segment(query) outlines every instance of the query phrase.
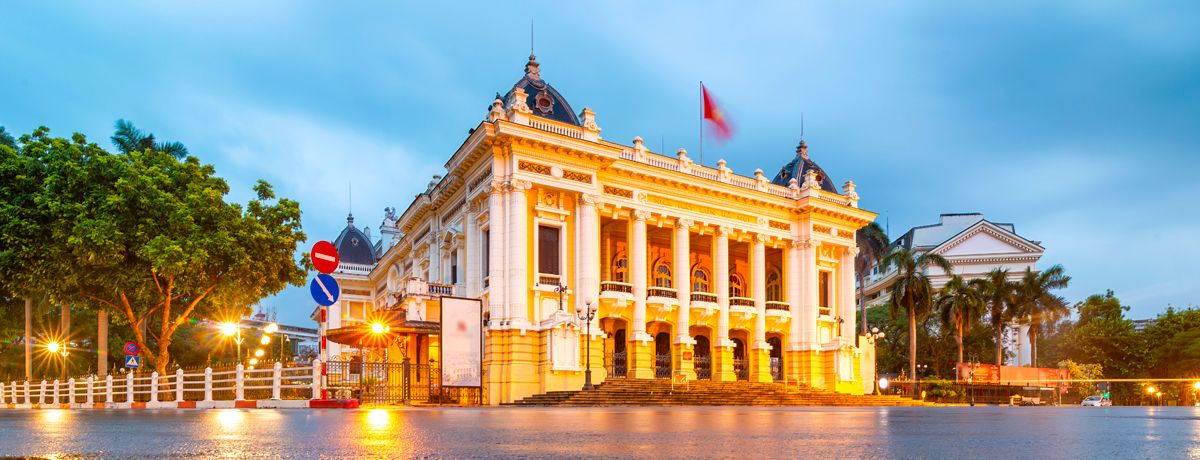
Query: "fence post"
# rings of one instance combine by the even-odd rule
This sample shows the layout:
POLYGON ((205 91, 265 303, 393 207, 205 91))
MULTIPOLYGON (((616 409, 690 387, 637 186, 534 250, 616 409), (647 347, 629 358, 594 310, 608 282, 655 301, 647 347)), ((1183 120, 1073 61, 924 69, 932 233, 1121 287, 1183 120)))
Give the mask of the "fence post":
POLYGON ((133 372, 131 371, 126 374, 127 375, 126 382, 126 401, 124 402, 130 403, 134 402, 134 379, 133 372))
POLYGON ((24 401, 25 404, 31 404, 31 390, 30 383, 27 379, 24 383, 25 394, 24 401))
POLYGON ((276 361, 274 365, 273 373, 272 394, 272 400, 281 400, 281 396, 282 362, 276 361))
POLYGON ((47 382, 43 379, 41 382, 39 389, 39 404, 46 405, 46 386, 47 382))
POLYGON ((114 402, 113 385, 113 374, 106 374, 106 396, 105 403, 110 404, 114 402))
POLYGON ((212 402, 212 390, 213 386, 212 377, 212 371, 211 367, 206 367, 204 374, 204 402, 212 402))
POLYGON ((176 394, 176 402, 184 402, 184 381, 185 375, 183 369, 179 368, 176 372, 175 384, 176 394))
POLYGON ((157 371, 153 371, 151 375, 150 388, 150 402, 158 403, 159 375, 157 371))
POLYGON ((235 400, 240 401, 244 399, 244 368, 243 364, 239 363, 236 367, 235 382, 235 400))
POLYGON ((313 359, 313 367, 311 387, 312 391, 312 399, 319 399, 320 395, 322 368, 322 363, 320 359, 313 359))
POLYGON ((2 383, 4 382, 0 382, 0 404, 7 404, 7 397, 5 391, 7 387, 2 383))
POLYGON ((90 376, 87 379, 87 388, 86 403, 90 408, 94 403, 94 377, 90 376))
POLYGON ((60 398, 60 382, 57 378, 53 382, 54 386, 52 394, 53 399, 51 404, 55 405, 59 404, 60 398))
POLYGON ((76 382, 74 378, 70 378, 68 381, 68 404, 74 404, 76 401, 76 390, 75 386, 76 382))

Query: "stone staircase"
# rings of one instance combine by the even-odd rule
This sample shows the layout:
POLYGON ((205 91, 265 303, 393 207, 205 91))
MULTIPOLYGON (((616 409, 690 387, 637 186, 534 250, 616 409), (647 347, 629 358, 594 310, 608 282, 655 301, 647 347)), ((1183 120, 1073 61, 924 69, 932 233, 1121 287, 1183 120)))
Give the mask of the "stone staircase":
POLYGON ((785 385, 781 383, 717 382, 702 380, 693 381, 683 384, 674 384, 669 380, 631 379, 611 379, 591 391, 553 391, 528 397, 509 404, 515 406, 930 406, 934 404, 898 396, 880 395, 850 395, 805 386, 785 385))

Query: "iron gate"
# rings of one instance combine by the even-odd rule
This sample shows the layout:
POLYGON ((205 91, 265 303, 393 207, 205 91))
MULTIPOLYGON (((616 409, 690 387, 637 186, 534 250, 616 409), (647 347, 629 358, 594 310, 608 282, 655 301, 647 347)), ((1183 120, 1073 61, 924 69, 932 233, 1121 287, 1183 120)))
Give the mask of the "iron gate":
POLYGON ((627 374, 627 352, 624 351, 620 352, 605 352, 604 364, 608 378, 624 378, 627 374))
POLYGON ((363 404, 403 404, 407 402, 427 402, 435 400, 440 393, 440 369, 435 363, 423 364, 349 361, 331 361, 325 364, 325 386, 331 398, 348 399, 357 399, 363 404))
POLYGON ((745 359, 736 359, 736 357, 733 361, 734 369, 736 376, 737 380, 748 380, 749 378, 748 367, 745 359))
POLYGON ((655 354, 655 378, 662 379, 672 378, 672 357, 670 353, 666 353, 664 354, 655 354))
POLYGON ((698 379, 703 380, 711 380, 711 364, 712 362, 711 355, 706 355, 702 356, 696 356, 694 363, 695 371, 698 379))

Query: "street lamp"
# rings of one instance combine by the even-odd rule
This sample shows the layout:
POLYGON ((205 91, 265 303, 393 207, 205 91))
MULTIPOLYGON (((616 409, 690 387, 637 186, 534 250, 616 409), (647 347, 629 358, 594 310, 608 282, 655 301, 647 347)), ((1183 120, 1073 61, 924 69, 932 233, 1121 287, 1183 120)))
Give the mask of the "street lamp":
POLYGON ((237 346, 237 360, 240 364, 242 358, 241 351, 241 345, 243 342, 240 325, 240 320, 238 323, 230 322, 221 323, 220 328, 222 335, 229 337, 233 336, 233 340, 237 346))
MULTIPOLYGON (((885 333, 880 331, 877 327, 872 327, 870 332, 866 337, 868 344, 874 345, 879 340, 885 337, 885 333)), ((874 387, 874 394, 880 394, 879 378, 875 378, 874 387)), ((877 350, 872 356, 874 361, 874 365, 876 377, 878 373, 877 368, 877 350)))
POLYGON ((264 352, 264 350, 260 348, 255 350, 254 355, 255 358, 259 358, 263 356, 264 352))
POLYGON ((1151 398, 1151 399, 1153 403, 1153 399, 1157 392, 1157 389, 1153 386, 1149 386, 1147 389, 1147 393, 1151 398))
POLYGON ((559 311, 563 311, 563 297, 564 293, 568 290, 567 286, 566 286, 560 282, 554 287, 554 292, 558 293, 559 299, 558 298, 559 311))
POLYGON ((590 346, 591 338, 590 329, 591 323, 596 314, 596 309, 593 305, 593 298, 587 297, 584 302, 586 306, 577 306, 576 313, 578 318, 586 322, 586 336, 585 341, 587 339, 585 363, 585 381, 583 389, 585 391, 594 389, 591 378, 590 354, 590 346))
POLYGON ((66 379, 67 371, 66 367, 67 365, 67 361, 66 359, 69 354, 68 346, 64 343, 61 344, 56 341, 52 341, 46 344, 46 349, 49 353, 63 357, 62 378, 66 379))
POLYGON ((264 327, 264 331, 268 334, 274 334, 279 328, 277 323, 272 322, 268 324, 268 325, 264 327))

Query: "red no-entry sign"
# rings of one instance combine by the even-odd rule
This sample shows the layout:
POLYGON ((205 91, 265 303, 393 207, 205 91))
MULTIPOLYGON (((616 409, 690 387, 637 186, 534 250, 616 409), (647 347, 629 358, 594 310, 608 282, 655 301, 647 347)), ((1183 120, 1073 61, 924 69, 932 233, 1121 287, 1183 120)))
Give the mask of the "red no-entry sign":
POLYGON ((319 241, 314 245, 310 254, 311 259, 314 266, 320 273, 328 274, 337 269, 339 261, 339 256, 335 247, 327 241, 319 241))

